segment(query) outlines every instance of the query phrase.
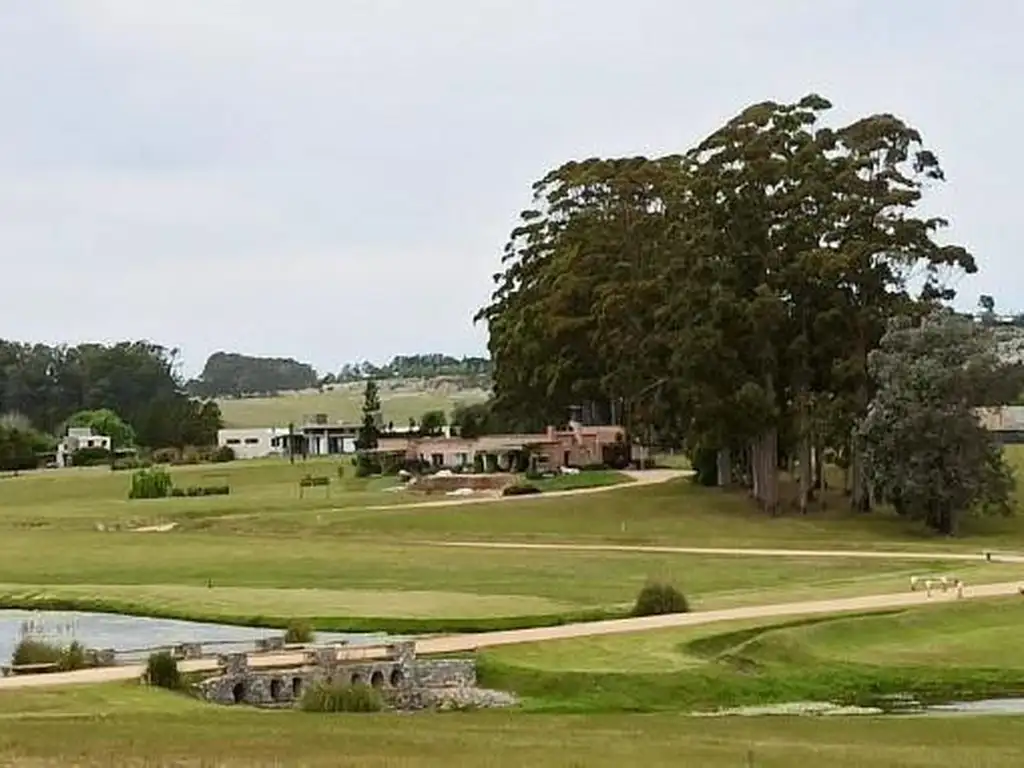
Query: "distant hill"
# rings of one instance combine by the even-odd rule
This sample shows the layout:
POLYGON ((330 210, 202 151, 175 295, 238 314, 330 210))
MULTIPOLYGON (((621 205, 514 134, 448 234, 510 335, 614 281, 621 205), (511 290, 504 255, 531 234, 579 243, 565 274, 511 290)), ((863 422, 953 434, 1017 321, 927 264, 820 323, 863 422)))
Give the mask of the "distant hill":
POLYGON ((233 397, 265 395, 286 391, 309 389, 318 385, 318 374, 311 365, 288 358, 263 358, 234 353, 217 352, 209 357, 199 377, 187 383, 187 390, 193 395, 203 397, 233 397))

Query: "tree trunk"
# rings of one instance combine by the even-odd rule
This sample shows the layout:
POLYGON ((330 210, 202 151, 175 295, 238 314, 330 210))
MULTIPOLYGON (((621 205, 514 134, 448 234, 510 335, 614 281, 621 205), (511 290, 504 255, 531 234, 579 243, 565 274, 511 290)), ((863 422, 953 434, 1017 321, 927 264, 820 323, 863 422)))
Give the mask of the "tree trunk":
POLYGON ((719 448, 717 455, 717 478, 718 486, 724 488, 729 488, 732 484, 732 460, 729 448, 719 448))
POLYGON ((814 476, 814 480, 813 487, 815 492, 823 492, 827 490, 826 482, 824 474, 824 467, 823 463, 824 455, 824 447, 820 438, 816 438, 813 450, 814 476))
POLYGON ((854 511, 865 513, 871 510, 870 498, 868 492, 867 474, 864 466, 863 457, 855 439, 851 439, 850 450, 851 506, 854 511))
POLYGON ((801 410, 797 451, 797 459, 799 478, 799 507, 801 514, 806 515, 808 511, 808 507, 813 495, 814 476, 812 462, 812 439, 810 418, 805 405, 801 410))
POLYGON ((764 501, 766 509, 771 516, 777 516, 779 509, 778 480, 778 433, 776 428, 772 428, 764 435, 765 445, 764 451, 765 457, 765 488, 764 501))
POLYGON ((751 489, 751 496, 760 503, 762 500, 763 476, 762 465, 762 447, 759 441, 755 440, 750 445, 751 489))

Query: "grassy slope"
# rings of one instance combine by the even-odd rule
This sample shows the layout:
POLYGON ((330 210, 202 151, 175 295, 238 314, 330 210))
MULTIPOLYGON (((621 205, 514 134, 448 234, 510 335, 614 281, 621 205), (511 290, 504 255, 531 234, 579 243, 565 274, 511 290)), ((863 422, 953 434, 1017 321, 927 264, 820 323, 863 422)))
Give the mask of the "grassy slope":
POLYGON ((28 690, 0 695, 0 763, 36 766, 128 766, 159 765, 245 767, 270 764, 362 768, 420 768, 457 765, 616 768, 626 765, 781 768, 802 764, 846 768, 932 768, 938 764, 948 768, 1016 768, 1020 763, 1020 741, 1024 734, 1024 720, 1011 718, 815 720, 781 719, 690 720, 673 715, 528 716, 505 712, 404 717, 399 728, 391 715, 311 715, 289 712, 269 713, 240 708, 215 708, 175 695, 133 686, 114 685, 60 690, 28 690))
MULTIPOLYGON (((225 399, 219 401, 226 427, 258 427, 285 426, 291 422, 300 423, 305 417, 324 412, 331 422, 358 423, 361 417, 363 386, 353 383, 320 393, 314 390, 284 393, 277 397, 267 398, 225 399)), ((419 420, 426 411, 441 410, 450 415, 456 405, 466 405, 485 401, 488 395, 482 390, 461 390, 453 388, 430 388, 423 386, 404 385, 392 390, 387 382, 380 382, 383 421, 405 426, 411 417, 419 420)))
POLYGON ((951 604, 880 614, 794 621, 767 627, 748 622, 730 625, 525 645, 488 651, 482 664, 486 683, 526 693, 533 709, 578 711, 703 709, 744 704, 811 700, 868 701, 876 693, 911 692, 930 700, 1024 693, 1024 647, 1019 642, 1018 628, 1024 619, 1024 601, 1016 598, 951 604))

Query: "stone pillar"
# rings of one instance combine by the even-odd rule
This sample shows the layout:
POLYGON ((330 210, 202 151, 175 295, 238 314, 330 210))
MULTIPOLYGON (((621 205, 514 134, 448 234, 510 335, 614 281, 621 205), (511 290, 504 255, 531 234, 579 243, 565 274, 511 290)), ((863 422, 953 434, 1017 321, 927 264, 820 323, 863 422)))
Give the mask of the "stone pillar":
POLYGON ((394 661, 394 665, 400 673, 401 680, 396 687, 403 689, 408 689, 417 685, 416 670, 415 641, 400 641, 388 645, 388 655, 394 661))
POLYGON ((232 653, 228 654, 223 654, 217 657, 225 675, 244 675, 248 670, 248 657, 246 653, 232 653))
POLYGON ((202 657, 202 645, 199 643, 183 643, 178 645, 174 646, 172 654, 179 659, 185 660, 198 659, 202 657))

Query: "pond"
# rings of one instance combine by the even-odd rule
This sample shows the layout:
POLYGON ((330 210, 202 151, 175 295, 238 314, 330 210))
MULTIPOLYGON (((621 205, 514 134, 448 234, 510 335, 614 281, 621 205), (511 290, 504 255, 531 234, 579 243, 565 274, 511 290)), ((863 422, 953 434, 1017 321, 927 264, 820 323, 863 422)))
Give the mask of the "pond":
MULTIPOLYGON (((279 636, 284 632, 280 629, 259 628, 110 614, 63 611, 0 610, 0 665, 9 663, 15 647, 28 627, 34 636, 63 646, 76 640, 88 648, 117 650, 123 659, 145 658, 152 648, 190 642, 209 644, 203 651, 218 652, 241 651, 252 647, 257 639, 279 636)), ((316 642, 335 642, 346 641, 353 644, 378 643, 387 637, 382 634, 354 634, 317 632, 316 642)))
POLYGON ((927 707, 924 715, 1024 715, 1024 698, 998 698, 977 701, 963 702, 955 702, 927 707))

